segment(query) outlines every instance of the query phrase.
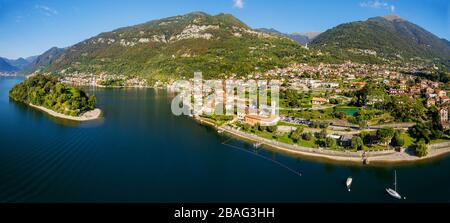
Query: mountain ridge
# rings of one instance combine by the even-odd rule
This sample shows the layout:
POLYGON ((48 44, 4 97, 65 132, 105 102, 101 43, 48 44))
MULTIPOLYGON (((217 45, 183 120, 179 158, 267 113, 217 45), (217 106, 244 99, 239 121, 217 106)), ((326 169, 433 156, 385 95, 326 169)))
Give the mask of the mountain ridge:
POLYGON ((118 28, 108 32, 104 32, 75 44, 65 49, 53 48, 47 51, 24 69, 24 73, 31 73, 37 70, 58 74, 71 73, 90 73, 97 74, 104 73, 148 77, 155 80, 175 78, 183 78, 197 71, 202 71, 211 77, 222 77, 230 74, 239 76, 285 66, 294 63, 337 63, 349 60, 364 63, 395 63, 400 64, 408 61, 428 63, 449 64, 450 42, 440 38, 420 27, 396 15, 379 16, 360 21, 341 24, 320 34, 316 32, 285 34, 273 29, 253 29, 232 15, 221 13, 213 16, 203 12, 195 12, 154 20, 131 26, 118 28), (301 46, 307 43, 312 47, 308 50, 301 46), (299 35, 298 39, 291 35, 299 35))
POLYGON ((33 72, 41 69, 45 69, 47 67, 56 60, 60 56, 61 56, 65 49, 56 47, 51 48, 40 55, 38 56, 28 57, 27 59, 32 61, 24 67, 21 71, 22 74, 29 74, 33 72))
POLYGON ((309 43, 321 33, 319 32, 301 32, 287 33, 283 33, 273 28, 258 28, 257 30, 267 33, 272 34, 280 35, 292 39, 302 45, 305 45, 309 43))
POLYGON ((192 13, 155 20, 132 26, 119 28, 109 32, 105 32, 80 42, 64 50, 46 64, 39 63, 39 57, 28 73, 41 68, 43 72, 64 73, 99 73, 120 74, 146 77, 153 79, 179 78, 192 75, 197 71, 203 71, 205 76, 216 77, 228 75, 245 75, 252 72, 268 70, 291 63, 297 60, 301 62, 308 51, 289 38, 265 33, 252 29, 244 23, 230 14, 223 13, 212 16, 205 13, 194 12, 192 13))
POLYGON ((342 24, 330 29, 318 36, 315 40, 311 42, 311 46, 316 48, 344 58, 356 58, 350 54, 361 51, 372 54, 362 56, 369 60, 376 60, 376 57, 383 57, 380 59, 388 59, 395 60, 400 58, 409 59, 419 59, 422 61, 433 61, 437 59, 442 63, 446 63, 450 58, 450 46, 448 41, 440 38, 423 28, 395 15, 389 15, 384 17, 376 17, 370 18, 365 21, 359 21, 342 24))
POLYGON ((17 72, 19 69, 17 67, 13 66, 10 64, 9 63, 6 59, 0 57, 0 73, 4 72, 8 73, 13 72, 17 72))
POLYGON ((21 57, 16 59, 11 59, 4 57, 0 57, 0 60, 2 60, 0 67, 0 72, 10 72, 14 73, 22 71, 23 69, 31 63, 32 63, 34 59, 31 57, 30 57, 26 59, 21 57))

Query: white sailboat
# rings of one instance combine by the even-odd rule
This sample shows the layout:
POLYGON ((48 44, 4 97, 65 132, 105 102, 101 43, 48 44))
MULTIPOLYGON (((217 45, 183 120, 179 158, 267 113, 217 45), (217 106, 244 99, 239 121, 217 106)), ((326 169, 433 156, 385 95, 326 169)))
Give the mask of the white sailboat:
MULTIPOLYGON (((397 192, 397 175, 395 170, 394 177, 394 189, 389 188, 387 189, 386 190, 389 195, 397 199, 402 199, 401 195, 397 192)), ((406 199, 405 197, 404 199, 406 199)))
POLYGON ((346 181, 346 185, 349 192, 351 191, 351 188, 350 188, 352 184, 353 179, 351 178, 353 177, 348 177, 346 181))

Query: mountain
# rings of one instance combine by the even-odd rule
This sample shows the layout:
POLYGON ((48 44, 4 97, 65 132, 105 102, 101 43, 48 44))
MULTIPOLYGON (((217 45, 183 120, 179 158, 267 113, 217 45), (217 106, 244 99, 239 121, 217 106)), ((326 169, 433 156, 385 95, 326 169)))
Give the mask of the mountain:
POLYGON ((25 60, 26 60, 30 63, 34 62, 37 58, 39 56, 29 56, 31 57, 26 57, 25 60))
POLYGON ((22 73, 27 74, 31 73, 35 71, 47 68, 52 63, 63 54, 64 50, 64 49, 53 47, 42 54, 38 56, 29 57, 25 60, 31 61, 23 68, 22 73))
POLYGON ((450 56, 450 46, 449 42, 438 37, 417 25, 403 19, 395 15, 387 15, 389 16, 371 18, 365 21, 354 22, 343 24, 326 31, 313 40, 310 45, 315 48, 326 51, 335 56, 345 59, 368 61, 377 62, 390 60, 404 61, 414 59, 427 62, 436 62, 445 63, 448 67, 450 56))
POLYGON ((317 36, 321 34, 321 32, 298 32, 290 34, 293 36, 303 36, 307 38, 310 42, 316 38, 317 36))
POLYGON ((21 70, 26 66, 30 63, 29 62, 23 58, 19 58, 14 60, 15 59, 10 59, 2 58, 4 59, 12 66, 13 66, 19 69, 20 70, 21 70))
POLYGON ((303 45, 309 44, 311 42, 321 33, 319 32, 308 32, 304 33, 296 33, 288 34, 289 37, 294 40, 303 45))
POLYGON ((280 32, 278 30, 271 28, 270 29, 264 28, 260 28, 259 31, 271 34, 274 34, 284 36, 290 38, 299 43, 302 45, 307 45, 305 44, 309 43, 316 37, 321 33, 319 32, 312 32, 300 33, 296 33, 288 34, 280 32))
POLYGON ((29 60, 22 58, 14 59, 10 59, 2 57, 0 57, 1 62, 0 71, 1 72, 18 72, 22 70, 28 65, 32 62, 29 61, 32 61, 32 58, 29 58, 29 60))
POLYGON ((258 31, 270 34, 281 35, 288 35, 286 34, 281 32, 273 28, 257 28, 259 29, 255 29, 258 31))
POLYGON ((19 69, 18 68, 13 66, 10 64, 9 63, 6 59, 2 58, 0 58, 0 73, 5 72, 17 72, 19 69))
POLYGON ((211 15, 201 12, 197 12, 153 21, 133 26, 126 27, 103 33, 74 45, 58 53, 47 63, 41 64, 41 56, 35 61, 34 70, 41 69, 46 72, 61 73, 74 73, 78 72, 95 73, 121 74, 146 77, 150 80, 155 80, 190 77, 197 71, 202 71, 205 77, 220 77, 233 74, 244 75, 258 71, 263 71, 277 67, 284 67, 290 63, 305 61, 310 52, 294 41, 285 37, 266 33, 252 29, 232 15, 226 14, 211 15))

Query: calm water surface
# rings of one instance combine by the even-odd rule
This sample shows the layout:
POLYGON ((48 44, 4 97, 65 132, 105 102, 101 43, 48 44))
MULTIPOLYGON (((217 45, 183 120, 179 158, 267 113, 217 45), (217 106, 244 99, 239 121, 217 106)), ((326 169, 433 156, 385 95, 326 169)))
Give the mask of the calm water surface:
POLYGON ((408 198, 405 202, 450 202, 450 158, 444 158, 431 163, 402 167, 370 167, 346 166, 309 161, 265 150, 254 151, 249 144, 235 140, 228 141, 229 146, 222 143, 230 138, 216 134, 214 130, 200 125, 188 118, 173 116, 170 110, 171 95, 167 92, 147 89, 88 89, 98 98, 98 106, 105 112, 102 120, 82 124, 55 119, 41 112, 9 100, 8 91, 21 78, 0 78, 0 202, 283 202, 396 202, 386 195, 385 188, 392 185, 394 168, 398 173, 399 191, 408 198), (352 191, 348 192, 345 187, 345 181, 348 176, 354 177, 352 191), (294 172, 302 172, 301 177, 294 172))

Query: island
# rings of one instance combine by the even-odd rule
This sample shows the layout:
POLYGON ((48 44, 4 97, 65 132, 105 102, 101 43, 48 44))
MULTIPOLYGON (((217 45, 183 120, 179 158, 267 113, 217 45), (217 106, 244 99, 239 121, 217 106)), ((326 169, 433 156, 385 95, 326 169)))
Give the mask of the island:
POLYGON ((98 119, 102 113, 100 109, 95 108, 96 100, 96 96, 90 96, 85 92, 79 89, 59 82, 57 78, 49 75, 36 75, 28 78, 21 83, 14 86, 9 93, 9 97, 15 101, 27 104, 32 107, 43 111, 55 117, 76 121, 88 121, 98 119))

